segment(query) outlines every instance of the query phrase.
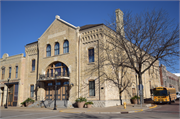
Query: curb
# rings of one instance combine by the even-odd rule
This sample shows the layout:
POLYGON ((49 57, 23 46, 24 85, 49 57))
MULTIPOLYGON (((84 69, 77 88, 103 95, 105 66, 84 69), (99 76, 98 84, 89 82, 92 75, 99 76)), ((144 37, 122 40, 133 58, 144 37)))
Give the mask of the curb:
POLYGON ((148 108, 151 108, 149 109, 155 108, 158 106, 156 105, 148 108))
POLYGON ((145 111, 142 109, 139 111, 133 111, 119 112, 73 112, 60 110, 59 112, 68 113, 80 113, 93 114, 91 113, 96 114, 122 114, 135 113, 145 111))
POLYGON ((93 114, 122 114, 135 113, 141 112, 149 109, 155 108, 158 106, 156 105, 153 106, 146 109, 141 109, 138 111, 133 111, 119 112, 72 112, 60 110, 59 112, 68 113, 88 113, 86 114, 90 113, 89 114, 95 113, 93 114))

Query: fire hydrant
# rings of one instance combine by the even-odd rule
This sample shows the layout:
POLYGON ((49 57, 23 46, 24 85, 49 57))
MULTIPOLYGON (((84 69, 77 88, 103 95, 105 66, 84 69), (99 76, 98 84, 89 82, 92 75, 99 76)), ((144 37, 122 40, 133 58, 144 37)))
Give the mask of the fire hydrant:
POLYGON ((124 102, 123 105, 124 105, 124 109, 126 109, 126 102, 124 102))

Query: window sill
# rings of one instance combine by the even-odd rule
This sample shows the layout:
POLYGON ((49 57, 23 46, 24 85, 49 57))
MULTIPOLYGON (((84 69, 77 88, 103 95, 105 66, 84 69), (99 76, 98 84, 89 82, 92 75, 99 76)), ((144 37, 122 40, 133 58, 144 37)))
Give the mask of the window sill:
POLYGON ((96 98, 96 96, 88 96, 90 97, 86 97, 89 98, 96 98))
POLYGON ((96 63, 94 62, 88 62, 88 65, 94 65, 96 63))
POLYGON ((31 71, 30 73, 35 73, 35 71, 31 71))
POLYGON ((44 58, 44 59, 54 57, 65 55, 70 54, 69 51, 68 53, 64 53, 62 54, 56 55, 45 57, 44 58))

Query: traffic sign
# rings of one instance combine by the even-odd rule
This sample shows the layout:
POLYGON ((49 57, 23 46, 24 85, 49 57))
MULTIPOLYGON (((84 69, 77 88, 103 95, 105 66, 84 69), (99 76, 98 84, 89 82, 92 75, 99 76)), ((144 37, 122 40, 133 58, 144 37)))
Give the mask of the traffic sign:
POLYGON ((139 90, 139 95, 142 95, 142 90, 139 90))
POLYGON ((138 86, 139 90, 143 90, 143 85, 141 84, 139 85, 138 86))

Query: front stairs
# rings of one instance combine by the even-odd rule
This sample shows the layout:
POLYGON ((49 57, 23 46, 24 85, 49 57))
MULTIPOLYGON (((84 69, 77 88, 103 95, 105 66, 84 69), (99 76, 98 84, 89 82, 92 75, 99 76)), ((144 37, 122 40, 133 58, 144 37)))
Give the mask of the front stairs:
MULTIPOLYGON (((43 101, 37 101, 27 107, 32 107, 39 108, 37 107, 42 108, 54 108, 54 100, 43 100, 45 101, 41 100, 43 101)), ((67 108, 68 107, 69 101, 67 100, 56 100, 56 107, 59 108, 67 108)))

